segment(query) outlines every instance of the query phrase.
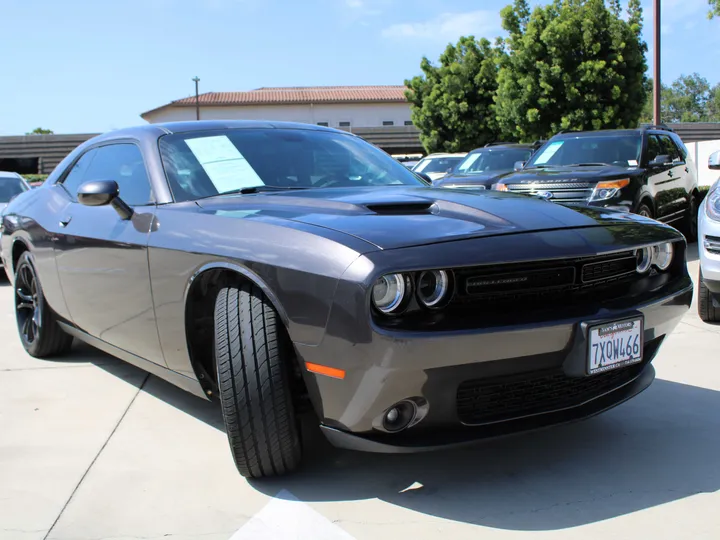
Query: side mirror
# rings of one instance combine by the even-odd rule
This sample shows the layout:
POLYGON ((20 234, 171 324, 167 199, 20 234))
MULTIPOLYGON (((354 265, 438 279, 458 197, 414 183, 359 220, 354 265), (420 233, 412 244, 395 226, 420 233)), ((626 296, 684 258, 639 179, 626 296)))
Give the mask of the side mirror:
POLYGON ((524 161, 516 161, 514 165, 514 171, 519 171, 524 168, 526 162, 524 161))
POLYGON ((720 151, 715 151, 709 156, 708 163, 708 168, 712 170, 720 170, 720 151))
POLYGON ((122 219, 126 220, 131 218, 133 214, 133 210, 119 197, 119 187, 116 181, 109 180, 88 182, 81 185, 77 194, 78 201, 85 206, 101 206, 112 205, 122 219))
POLYGON ((653 160, 648 163, 649 167, 659 167, 671 164, 671 160, 669 155, 657 155, 653 160))

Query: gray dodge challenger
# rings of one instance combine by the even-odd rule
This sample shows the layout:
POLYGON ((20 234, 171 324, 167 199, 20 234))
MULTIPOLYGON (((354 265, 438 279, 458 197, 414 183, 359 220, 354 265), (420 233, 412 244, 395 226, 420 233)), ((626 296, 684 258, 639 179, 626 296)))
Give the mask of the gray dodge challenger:
POLYGON ((87 141, 63 160, 42 187, 15 196, 2 215, 1 256, 14 290, 14 305, 20 340, 30 356, 47 357, 68 353, 73 339, 84 341, 203 398, 220 401, 232 455, 241 474, 248 477, 280 476, 297 468, 303 455, 299 416, 315 415, 324 434, 335 446, 373 452, 413 452, 463 445, 483 439, 588 418, 632 398, 650 385, 655 375, 651 363, 662 343, 690 306, 693 288, 686 266, 686 241, 674 228, 640 216, 611 210, 565 206, 514 193, 437 189, 378 149, 353 134, 317 126, 272 122, 201 121, 149 125, 112 132, 87 141))

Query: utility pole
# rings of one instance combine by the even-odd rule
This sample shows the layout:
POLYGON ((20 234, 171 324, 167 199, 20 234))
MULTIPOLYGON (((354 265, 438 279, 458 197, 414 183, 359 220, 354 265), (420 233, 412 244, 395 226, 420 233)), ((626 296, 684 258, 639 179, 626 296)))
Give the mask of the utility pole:
POLYGON ((195 93, 196 115, 196 120, 200 120, 200 116, 199 95, 198 84, 200 80, 196 75, 195 77, 191 80, 195 82, 195 93))
POLYGON ((654 0, 654 63, 653 86, 653 122, 656 126, 661 124, 661 70, 660 66, 661 38, 661 0, 654 0))

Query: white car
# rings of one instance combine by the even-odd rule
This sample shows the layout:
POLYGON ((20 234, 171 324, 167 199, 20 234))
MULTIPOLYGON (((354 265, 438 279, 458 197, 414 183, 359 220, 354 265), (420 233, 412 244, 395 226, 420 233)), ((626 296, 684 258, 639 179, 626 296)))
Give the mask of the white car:
POLYGON ((433 183, 442 178, 464 159, 467 153, 435 153, 427 156, 420 160, 411 170, 417 173, 422 173, 428 176, 433 183))
MULTIPOLYGON (((710 188, 699 210, 698 221, 698 248, 700 259, 700 271, 698 293, 698 310, 700 318, 707 322, 720 322, 720 180, 718 178, 710 188)), ((720 170, 720 151, 715 151, 708 160, 708 167, 713 170, 720 170)))

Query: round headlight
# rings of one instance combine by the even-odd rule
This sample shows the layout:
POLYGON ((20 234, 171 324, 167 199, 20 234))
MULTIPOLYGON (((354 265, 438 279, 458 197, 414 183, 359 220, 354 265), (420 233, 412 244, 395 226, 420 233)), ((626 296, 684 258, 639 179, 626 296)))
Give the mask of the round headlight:
POLYGON ((406 290, 405 280, 403 274, 389 274, 378 279, 374 285, 372 291, 372 300, 375 307, 383 313, 390 313, 398 309, 403 302, 405 296, 406 290))
POLYGON ((653 264, 659 269, 663 271, 668 269, 672 261, 673 253, 673 247, 672 243, 667 242, 665 243, 653 246, 652 264, 653 264))
POLYGON ((447 299, 450 289, 450 280, 447 272, 443 270, 436 270, 432 271, 424 271, 419 275, 417 285, 417 297, 421 304, 429 308, 438 307, 443 301, 447 299))
POLYGON ((653 249, 649 247, 645 247, 636 251, 637 266, 636 269, 638 273, 644 273, 648 271, 652 263, 653 255, 653 249))

